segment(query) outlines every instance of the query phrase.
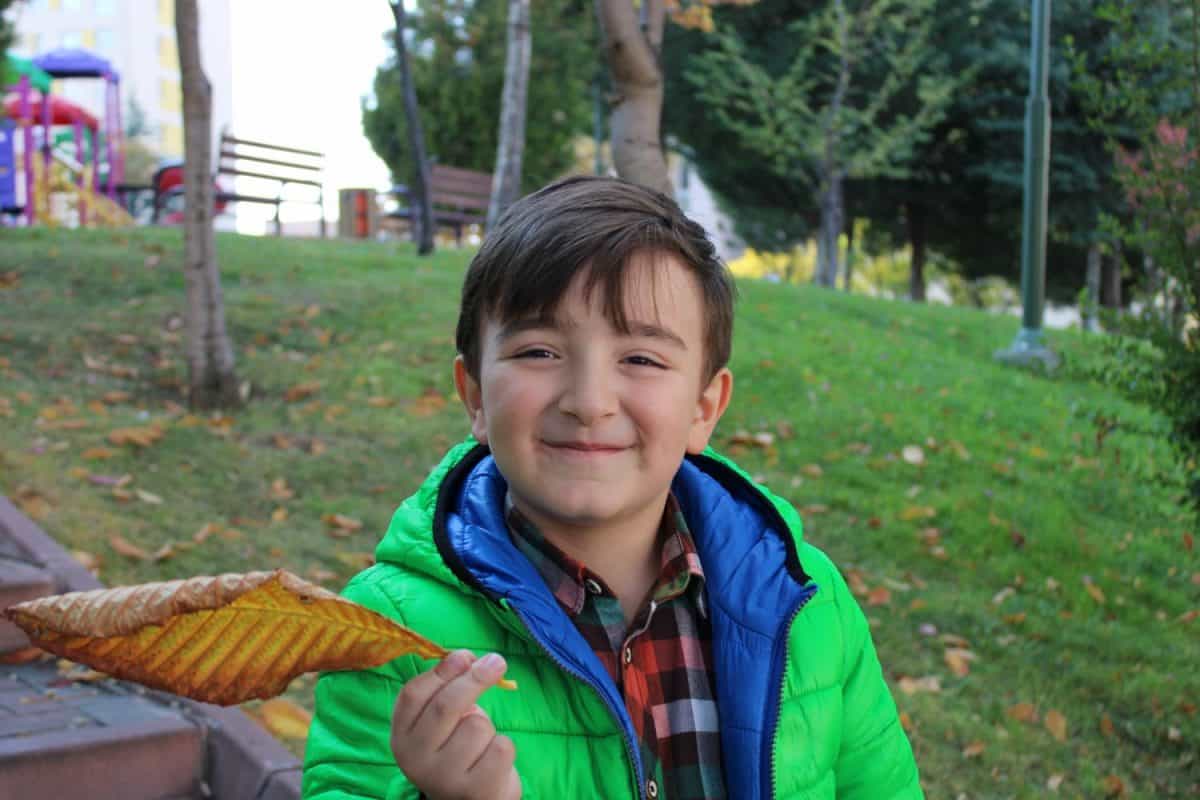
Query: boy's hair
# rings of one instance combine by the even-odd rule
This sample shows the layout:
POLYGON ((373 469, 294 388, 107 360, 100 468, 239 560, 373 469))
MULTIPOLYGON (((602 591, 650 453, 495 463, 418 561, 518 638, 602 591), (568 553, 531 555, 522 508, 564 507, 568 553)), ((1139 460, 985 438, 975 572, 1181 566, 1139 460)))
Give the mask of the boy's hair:
POLYGON ((688 218, 668 195, 619 179, 576 175, 557 181, 517 201, 504 213, 471 262, 464 281, 455 341, 470 376, 479 379, 481 359, 481 331, 488 316, 503 321, 551 315, 578 273, 586 271, 584 290, 587 297, 598 285, 603 289, 605 317, 622 333, 628 332, 623 293, 630 257, 639 252, 676 255, 696 278, 705 308, 705 381, 727 364, 731 349, 735 288, 728 271, 702 227, 688 218))

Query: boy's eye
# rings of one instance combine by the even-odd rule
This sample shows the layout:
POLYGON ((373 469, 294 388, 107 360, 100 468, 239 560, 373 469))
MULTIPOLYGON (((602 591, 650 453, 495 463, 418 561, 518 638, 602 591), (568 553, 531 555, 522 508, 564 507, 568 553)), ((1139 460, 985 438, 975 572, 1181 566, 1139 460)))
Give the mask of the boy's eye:
POLYGON ((542 348, 530 348, 519 352, 514 355, 514 358, 523 358, 540 359, 553 358, 554 354, 549 350, 542 348))
POLYGON ((647 366, 659 368, 664 368, 662 364, 646 356, 640 355, 626 357, 626 361, 637 366, 647 366))

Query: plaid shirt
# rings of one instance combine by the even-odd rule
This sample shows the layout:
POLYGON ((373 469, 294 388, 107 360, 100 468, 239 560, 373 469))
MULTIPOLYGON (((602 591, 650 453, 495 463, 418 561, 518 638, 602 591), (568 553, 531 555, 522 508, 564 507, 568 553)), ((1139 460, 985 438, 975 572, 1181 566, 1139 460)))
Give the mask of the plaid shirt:
POLYGON ((725 797, 711 646, 711 631, 704 599, 704 576, 695 546, 674 497, 669 497, 660 529, 661 569, 651 593, 627 629, 618 599, 599 576, 546 540, 531 522, 507 500, 507 521, 515 545, 534 565, 622 693, 637 736, 647 781, 644 791, 651 800, 700 800, 725 797))

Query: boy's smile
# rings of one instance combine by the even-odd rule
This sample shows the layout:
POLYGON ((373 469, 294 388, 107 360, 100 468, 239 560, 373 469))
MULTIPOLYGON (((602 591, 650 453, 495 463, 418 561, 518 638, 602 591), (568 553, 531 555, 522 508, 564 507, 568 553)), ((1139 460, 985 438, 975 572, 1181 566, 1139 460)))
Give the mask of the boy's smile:
POLYGON ((657 530, 671 482, 686 452, 702 451, 729 400, 733 376, 724 368, 709 380, 705 371, 704 330, 705 311, 698 283, 684 264, 670 255, 639 253, 630 261, 624 295, 629 331, 619 331, 605 314, 603 290, 599 287, 585 297, 585 273, 577 275, 550 318, 485 322, 481 331, 482 354, 478 382, 467 373, 461 356, 455 363, 456 384, 471 419, 474 437, 489 446, 516 505, 552 541, 578 553, 594 540, 657 530))

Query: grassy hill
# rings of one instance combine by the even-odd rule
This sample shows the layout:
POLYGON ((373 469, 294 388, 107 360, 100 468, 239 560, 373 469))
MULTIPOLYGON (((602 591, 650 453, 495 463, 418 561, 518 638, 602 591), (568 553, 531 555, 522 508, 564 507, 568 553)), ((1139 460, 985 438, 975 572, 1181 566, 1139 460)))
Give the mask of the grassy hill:
MULTIPOLYGON (((806 535, 839 563, 865 608, 931 798, 1190 797, 1200 793, 1200 555, 1171 491, 1152 479, 1169 461, 1161 420, 1065 370, 1052 379, 1001 366, 990 355, 1012 341, 1018 322, 968 310, 883 302, 815 289, 744 282, 735 339, 733 407, 718 430, 717 445, 805 511, 806 535)), ((218 242, 230 329, 238 350, 240 376, 252 383, 251 404, 233 417, 195 417, 180 406, 183 381, 181 238, 177 231, 62 232, 0 230, 0 488, 111 585, 226 571, 285 567, 336 589, 367 561, 394 508, 467 428, 449 377, 458 289, 470 253, 449 251, 422 261, 405 245, 219 237, 218 242), (110 432, 130 428, 152 434, 148 446, 111 443, 110 432)), ((1086 341, 1075 333, 1052 339, 1071 364, 1087 356, 1086 341)), ((289 692, 298 702, 311 702, 311 680, 299 680, 289 692)))

